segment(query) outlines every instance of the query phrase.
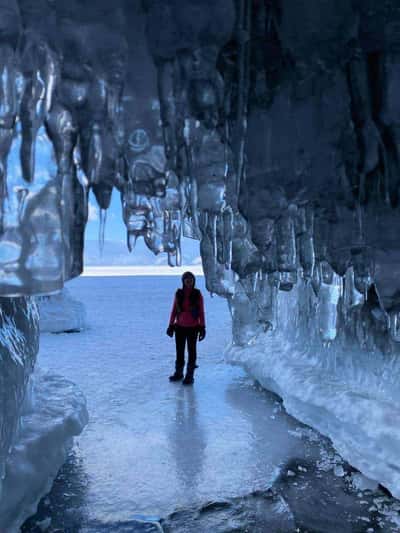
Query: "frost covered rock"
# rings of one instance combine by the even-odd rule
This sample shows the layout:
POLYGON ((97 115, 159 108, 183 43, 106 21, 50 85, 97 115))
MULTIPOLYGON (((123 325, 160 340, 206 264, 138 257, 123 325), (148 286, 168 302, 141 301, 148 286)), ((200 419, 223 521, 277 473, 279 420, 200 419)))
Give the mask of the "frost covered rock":
POLYGON ((72 332, 77 332, 83 330, 86 326, 86 314, 84 304, 72 298, 68 290, 65 287, 62 291, 56 294, 37 297, 40 317, 40 331, 53 333, 72 332))
POLYGON ((85 398, 75 385, 62 377, 36 369, 33 375, 32 395, 24 413, 22 414, 19 433, 5 463, 2 498, 0 496, 0 532, 16 533, 27 517, 35 513, 38 502, 49 491, 58 471, 66 459, 73 437, 81 433, 88 420, 85 398))

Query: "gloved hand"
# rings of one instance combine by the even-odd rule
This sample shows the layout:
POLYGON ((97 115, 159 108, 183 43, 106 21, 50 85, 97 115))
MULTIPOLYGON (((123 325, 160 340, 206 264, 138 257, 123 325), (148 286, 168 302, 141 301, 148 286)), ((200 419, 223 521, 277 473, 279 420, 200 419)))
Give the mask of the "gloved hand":
POLYGON ((204 326, 200 326, 202 327, 199 327, 199 341, 202 341, 206 336, 206 330, 204 326))
POLYGON ((174 329, 175 329, 173 325, 169 325, 166 331, 166 334, 170 337, 172 338, 174 334, 174 329))

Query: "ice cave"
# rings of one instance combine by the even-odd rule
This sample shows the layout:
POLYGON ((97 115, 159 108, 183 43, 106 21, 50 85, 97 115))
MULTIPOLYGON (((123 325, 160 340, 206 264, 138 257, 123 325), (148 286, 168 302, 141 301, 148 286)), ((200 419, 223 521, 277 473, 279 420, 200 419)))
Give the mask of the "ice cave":
POLYGON ((199 533, 400 532, 400 0, 37 0, 0 0, 0 533, 155 532, 199 533), (195 385, 188 391, 167 382, 169 344, 164 332, 177 277, 84 277, 86 234, 92 208, 98 223, 98 246, 102 251, 117 201, 127 256, 134 258, 140 245, 175 273, 187 265, 184 246, 197 246, 201 260, 199 282, 206 300, 208 327, 195 385))

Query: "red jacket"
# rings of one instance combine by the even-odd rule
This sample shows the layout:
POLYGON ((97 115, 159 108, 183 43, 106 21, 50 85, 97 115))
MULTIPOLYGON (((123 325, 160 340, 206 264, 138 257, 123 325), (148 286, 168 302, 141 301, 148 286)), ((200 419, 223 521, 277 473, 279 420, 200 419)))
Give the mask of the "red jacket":
POLYGON ((176 295, 175 297, 170 317, 169 325, 177 325, 183 327, 197 327, 195 326, 205 327, 204 304, 203 298, 199 290, 198 314, 197 317, 193 316, 191 303, 189 297, 192 290, 185 287, 183 290, 184 292, 184 296, 182 309, 179 312, 179 307, 176 295))

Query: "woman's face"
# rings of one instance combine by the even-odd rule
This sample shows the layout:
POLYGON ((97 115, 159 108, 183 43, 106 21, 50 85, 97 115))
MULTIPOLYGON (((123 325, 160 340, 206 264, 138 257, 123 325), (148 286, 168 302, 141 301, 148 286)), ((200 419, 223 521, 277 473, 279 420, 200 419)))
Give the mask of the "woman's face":
POLYGON ((194 279, 190 276, 186 276, 188 277, 185 277, 183 281, 184 281, 184 286, 187 288, 193 288, 194 284, 194 279))

